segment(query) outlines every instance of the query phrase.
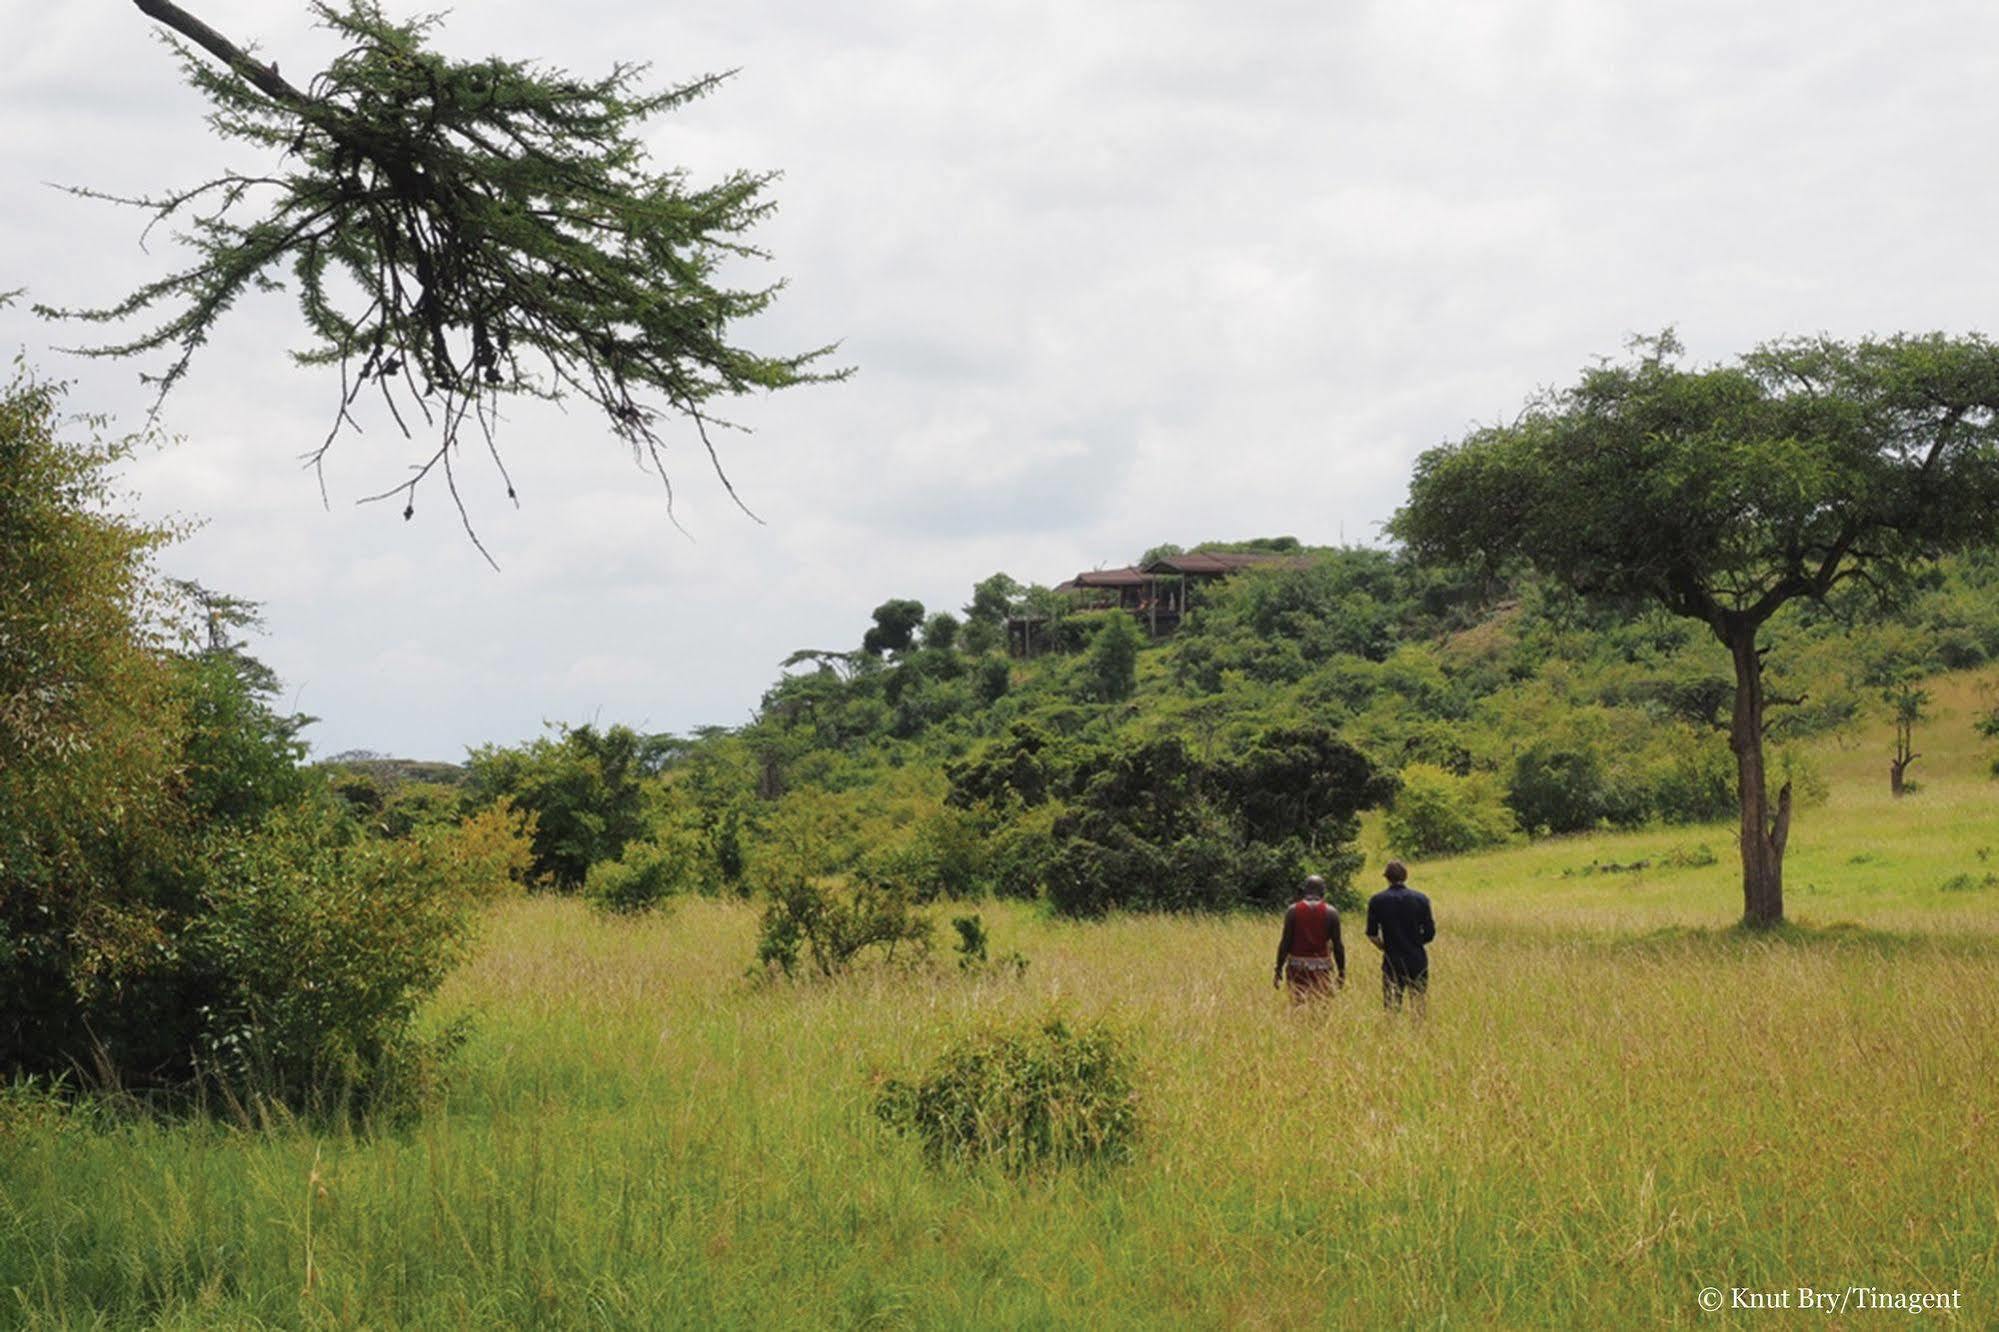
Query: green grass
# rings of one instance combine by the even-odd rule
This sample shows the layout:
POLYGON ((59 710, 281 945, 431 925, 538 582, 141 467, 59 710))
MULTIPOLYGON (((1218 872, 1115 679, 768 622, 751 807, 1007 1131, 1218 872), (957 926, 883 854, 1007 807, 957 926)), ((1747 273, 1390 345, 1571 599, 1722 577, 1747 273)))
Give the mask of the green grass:
POLYGON ((0 1108, 0 1325, 225 1327, 1028 1326, 1500 1326, 1753 1325, 1774 1315, 1702 1314, 1701 1287, 1959 1289, 1965 1326, 1999 1321, 1999 890, 1943 890, 1999 843, 1999 788, 1968 725, 1976 681, 1942 683, 1938 719, 1921 736, 1920 793, 1892 802, 1881 735, 1820 752, 1832 799, 1800 815, 1788 868, 1795 928, 1744 935, 1730 827, 1577 838, 1415 868, 1441 919, 1431 1011, 1423 1023, 1380 1013, 1368 953, 1354 959, 1355 985, 1321 1012, 1293 1012, 1268 984, 1274 920, 1134 918, 1064 925, 1022 907, 984 906, 995 948, 1032 959, 1023 978, 874 969, 831 984, 752 984, 754 916, 746 906, 698 901, 637 925, 548 898, 507 904, 437 1009, 477 1013, 477 1030, 448 1101, 410 1130, 355 1136, 277 1122, 245 1128, 63 1113, 29 1097, 0 1108), (1120 1025, 1138 1049, 1144 1135, 1132 1164, 1008 1176, 996 1170, 935 1169, 870 1112, 877 1078, 912 1069, 974 1023, 1054 1009, 1120 1025), (1706 843, 1715 866, 1664 869, 1663 852, 1706 843), (1575 872, 1644 860, 1637 873, 1575 872))

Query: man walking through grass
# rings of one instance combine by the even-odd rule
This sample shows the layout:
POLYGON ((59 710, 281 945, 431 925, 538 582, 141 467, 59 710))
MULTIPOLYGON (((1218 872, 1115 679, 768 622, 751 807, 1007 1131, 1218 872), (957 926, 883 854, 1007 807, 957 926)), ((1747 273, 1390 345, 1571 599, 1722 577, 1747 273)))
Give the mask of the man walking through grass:
POLYGON ((1304 881, 1302 898, 1286 910, 1277 956, 1273 985, 1288 981, 1293 1004, 1325 996, 1345 983, 1346 960, 1337 910, 1324 900, 1324 880, 1313 874, 1304 881))
POLYGON ((1411 997, 1411 1006, 1420 1015, 1424 1010, 1427 988, 1427 945, 1436 935, 1429 898, 1407 886, 1408 869, 1401 861, 1389 861, 1384 871, 1389 886, 1369 899, 1365 935, 1383 955, 1382 971, 1384 1006, 1391 1011, 1402 1008, 1405 994, 1411 997))

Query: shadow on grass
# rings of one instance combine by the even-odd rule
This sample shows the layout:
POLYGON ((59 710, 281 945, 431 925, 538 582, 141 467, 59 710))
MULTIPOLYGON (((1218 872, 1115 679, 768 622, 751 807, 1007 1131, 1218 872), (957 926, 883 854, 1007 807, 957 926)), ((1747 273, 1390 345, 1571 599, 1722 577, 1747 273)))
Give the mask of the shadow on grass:
POLYGON ((1632 935, 1603 936, 1599 941, 1609 952, 1652 956, 1682 953, 1716 956, 1743 956, 1786 950, 1865 953, 1876 957, 1920 953, 1990 952, 1992 942, 1989 936, 1944 934, 1935 932, 1898 932, 1846 921, 1824 923, 1788 921, 1775 927, 1753 927, 1741 924, 1714 927, 1670 926, 1632 935))

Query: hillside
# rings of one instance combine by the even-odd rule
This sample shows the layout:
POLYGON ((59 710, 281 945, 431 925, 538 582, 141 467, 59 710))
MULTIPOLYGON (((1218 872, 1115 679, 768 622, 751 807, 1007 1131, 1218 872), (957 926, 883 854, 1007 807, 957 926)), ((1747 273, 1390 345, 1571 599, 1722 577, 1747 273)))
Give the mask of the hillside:
MULTIPOLYGON (((1071 915, 1122 907, 1269 906, 1310 869, 1340 882, 1391 853, 1422 861, 1486 850, 1524 874, 1581 876, 1576 834, 1630 832, 1632 849, 1596 861, 1644 868, 1613 873, 1627 902, 1673 901, 1726 880, 1733 839, 1712 829, 1736 816, 1735 766, 1725 739, 1729 663, 1701 625, 1660 612, 1589 605, 1535 580, 1416 565, 1388 551, 1266 542, 1283 560, 1184 589, 1191 607, 1175 632, 1154 639, 1145 610, 1096 607, 1103 589, 1027 587, 1001 573, 976 585, 962 618, 894 597, 883 603, 854 649, 794 653, 751 724, 685 739, 626 737, 621 751, 658 757, 629 871, 718 891, 759 883, 758 857, 783 844, 804 874, 895 886, 914 897, 1036 897, 1071 915), (1034 656, 1010 627, 1024 617, 1038 626, 1034 656)), ((1883 602, 1854 597, 1790 607, 1769 626, 1773 780, 1791 780, 1799 797, 1798 863, 1790 877, 1801 913, 1819 917, 1826 867, 1811 859, 1809 828, 1849 815, 1893 750, 1880 739, 1892 689, 1999 659, 1999 562, 1963 559, 1883 602)), ((1938 687, 1915 780, 1975 761, 1973 721, 1999 704, 1963 673, 1938 687)), ((1954 831, 1939 837, 1921 872, 1977 850, 1954 831)), ((1727 918, 1727 894, 1716 890, 1708 921, 1727 918)), ((1916 819, 1930 795, 1881 820, 1916 819)), ((585 727, 574 762, 600 741, 585 727)))

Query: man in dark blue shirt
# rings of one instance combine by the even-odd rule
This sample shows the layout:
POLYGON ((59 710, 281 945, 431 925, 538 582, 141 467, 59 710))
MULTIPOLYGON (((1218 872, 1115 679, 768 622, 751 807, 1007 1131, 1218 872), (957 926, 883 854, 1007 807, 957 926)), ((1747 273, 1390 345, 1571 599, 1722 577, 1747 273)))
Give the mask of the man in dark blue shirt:
POLYGON ((1430 903, 1425 895, 1407 887, 1407 868, 1401 861, 1390 861, 1384 869, 1389 886, 1369 899, 1365 935, 1383 954, 1383 994, 1385 1007, 1392 1010, 1401 1008, 1405 993, 1413 995, 1413 1008, 1422 1013, 1427 987, 1427 956, 1425 947, 1436 935, 1430 903))

